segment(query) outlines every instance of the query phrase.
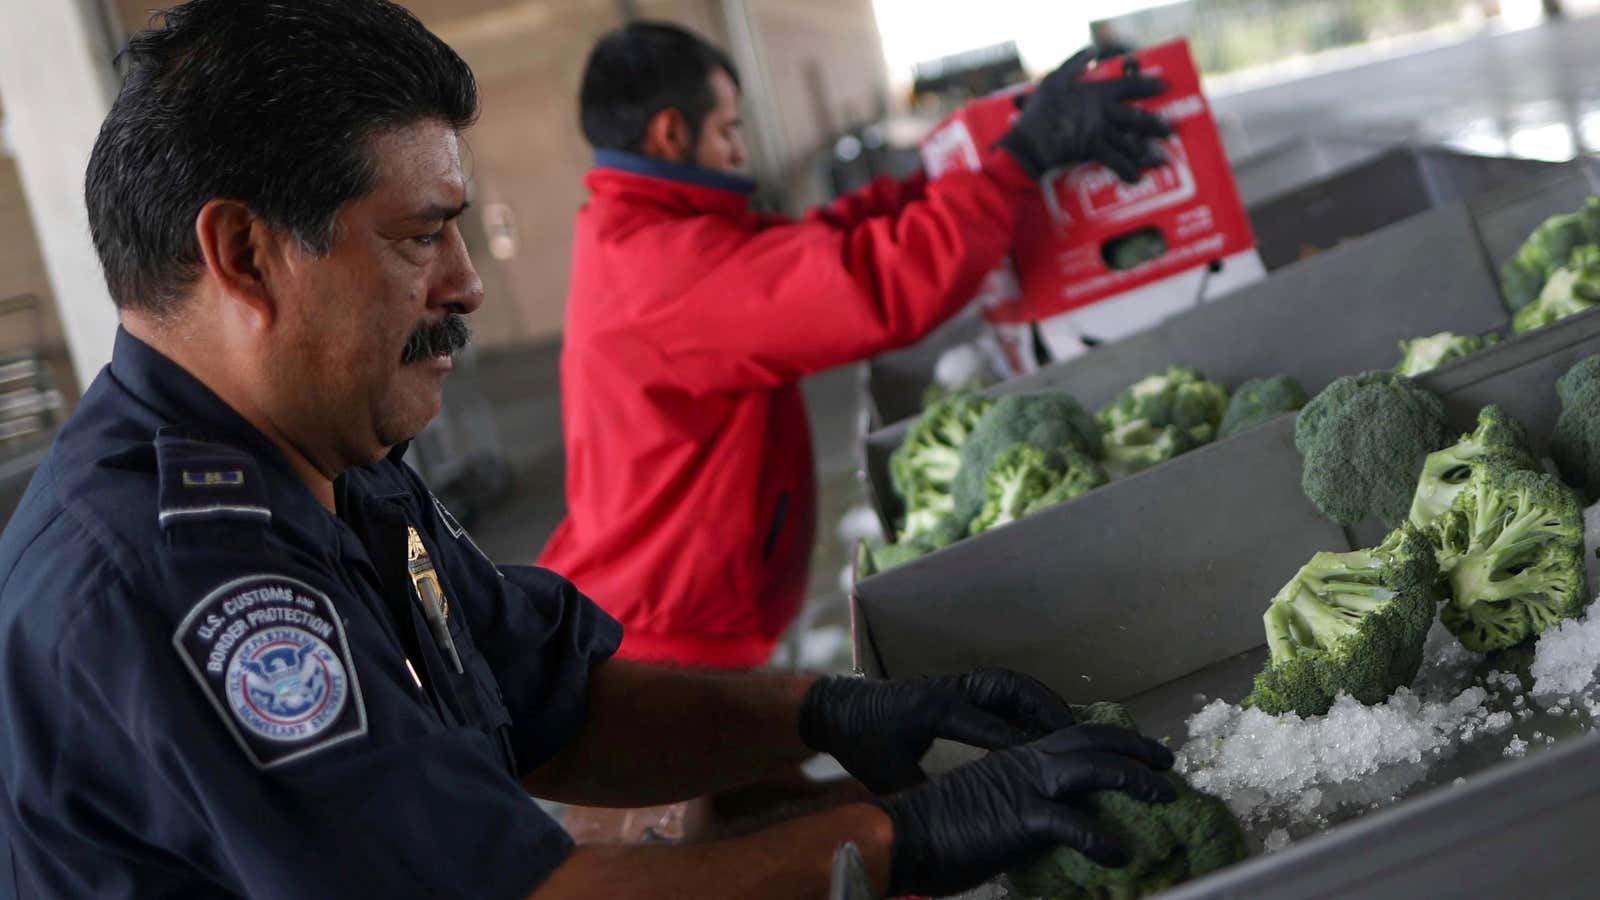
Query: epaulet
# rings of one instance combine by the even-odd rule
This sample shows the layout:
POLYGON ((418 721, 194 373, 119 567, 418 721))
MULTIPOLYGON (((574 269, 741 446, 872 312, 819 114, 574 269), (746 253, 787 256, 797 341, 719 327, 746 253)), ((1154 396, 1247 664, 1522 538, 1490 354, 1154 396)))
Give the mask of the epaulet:
POLYGON ((186 429, 170 427, 159 430, 155 443, 159 473, 159 524, 163 527, 221 521, 244 521, 265 525, 270 524, 272 518, 267 487, 257 460, 247 452, 226 444, 209 441, 186 429))

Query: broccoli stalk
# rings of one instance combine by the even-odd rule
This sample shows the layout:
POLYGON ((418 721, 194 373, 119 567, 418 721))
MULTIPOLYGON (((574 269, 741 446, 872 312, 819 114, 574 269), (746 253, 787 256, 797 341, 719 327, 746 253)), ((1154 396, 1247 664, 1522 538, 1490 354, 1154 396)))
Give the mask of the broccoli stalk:
POLYGON ((1262 618, 1270 657, 1247 702, 1271 714, 1319 715, 1325 713, 1337 695, 1345 692, 1364 704, 1378 703, 1414 679, 1421 662, 1423 645, 1437 605, 1438 564, 1432 548, 1421 532, 1407 526, 1393 533, 1377 548, 1341 553, 1318 553, 1274 596, 1262 618))
POLYGON ((1515 468, 1533 470, 1538 466, 1528 447, 1526 434, 1522 426, 1492 404, 1480 410, 1477 428, 1455 444, 1427 455, 1417 486, 1408 519, 1415 527, 1425 527, 1450 508, 1477 467, 1487 461, 1496 460, 1515 468))
MULTIPOLYGON (((1031 865, 1009 874, 1013 885, 1024 894, 1054 900, 1118 900, 1145 897, 1245 859, 1248 850, 1241 826, 1222 800, 1192 788, 1178 773, 1166 772, 1161 775, 1175 787, 1178 798, 1167 804, 1147 804, 1119 791, 1095 791, 1081 801, 1083 810, 1093 818, 1095 826, 1118 841, 1131 857, 1126 867, 1104 868, 1071 848, 1061 847, 1031 865)), ((1137 731, 1136 724, 1125 708, 1112 702, 1072 707, 1075 720, 1081 723, 1111 725, 1137 731)))
POLYGON ((1400 342, 1402 358, 1393 370, 1396 374, 1413 377, 1429 372, 1449 362, 1473 353, 1498 342, 1498 336, 1492 334, 1484 337, 1472 336, 1459 336, 1447 331, 1428 336, 1400 342))
POLYGON ((1430 532, 1442 568, 1447 575, 1451 598, 1441 613, 1441 620, 1468 649, 1481 652, 1509 648, 1539 634, 1553 624, 1581 613, 1586 593, 1582 512, 1573 493, 1551 476, 1492 461, 1479 466, 1448 512, 1437 518, 1430 532))

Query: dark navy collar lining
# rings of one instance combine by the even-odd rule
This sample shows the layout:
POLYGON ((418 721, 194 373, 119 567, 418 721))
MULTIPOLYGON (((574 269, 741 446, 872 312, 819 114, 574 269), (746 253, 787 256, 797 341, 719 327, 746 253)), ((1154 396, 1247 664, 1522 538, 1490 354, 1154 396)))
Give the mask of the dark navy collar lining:
POLYGON ((676 163, 626 151, 610 149, 595 150, 595 165, 599 167, 748 195, 756 190, 757 184, 749 179, 694 165, 676 163))

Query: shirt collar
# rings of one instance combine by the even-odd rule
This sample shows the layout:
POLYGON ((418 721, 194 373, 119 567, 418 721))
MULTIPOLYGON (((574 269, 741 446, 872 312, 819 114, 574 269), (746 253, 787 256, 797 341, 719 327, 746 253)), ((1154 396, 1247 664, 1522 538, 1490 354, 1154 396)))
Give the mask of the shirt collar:
POLYGON ((610 169, 735 193, 747 196, 754 193, 758 185, 750 179, 694 165, 682 164, 621 150, 600 149, 595 151, 595 163, 597 167, 610 169))

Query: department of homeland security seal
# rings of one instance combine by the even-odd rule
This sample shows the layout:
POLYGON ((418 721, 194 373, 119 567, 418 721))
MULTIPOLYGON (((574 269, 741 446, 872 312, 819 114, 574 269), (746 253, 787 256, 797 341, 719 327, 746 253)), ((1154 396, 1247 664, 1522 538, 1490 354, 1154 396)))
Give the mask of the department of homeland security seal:
POLYGON ((326 595, 298 580, 276 575, 258 575, 232 581, 211 592, 190 611, 174 636, 174 645, 235 738, 258 767, 269 768, 366 733, 365 713, 341 620, 326 595))

